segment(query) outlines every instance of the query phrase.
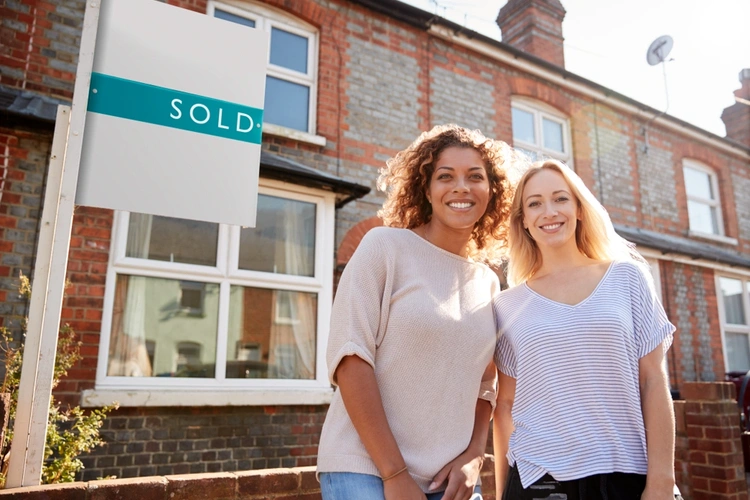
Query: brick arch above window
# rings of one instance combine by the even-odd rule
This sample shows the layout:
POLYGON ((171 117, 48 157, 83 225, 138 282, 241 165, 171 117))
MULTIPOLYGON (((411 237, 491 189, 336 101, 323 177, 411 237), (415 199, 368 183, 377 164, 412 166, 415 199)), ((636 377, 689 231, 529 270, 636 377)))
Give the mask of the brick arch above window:
POLYGON ((299 0, 265 0, 265 4, 276 8, 307 22, 319 29, 326 23, 326 19, 332 15, 328 10, 321 6, 312 2, 299 2, 299 0))
POLYGON ((373 216, 358 223, 349 230, 344 237, 337 251, 336 268, 341 269, 348 263, 365 234, 373 228, 383 226, 383 220, 376 216, 373 216))
POLYGON ((550 87, 548 83, 543 82, 530 78, 517 77, 509 80, 509 88, 513 99, 529 99, 543 104, 555 110, 555 112, 568 116, 572 115, 574 111, 574 103, 570 97, 554 88, 550 87))

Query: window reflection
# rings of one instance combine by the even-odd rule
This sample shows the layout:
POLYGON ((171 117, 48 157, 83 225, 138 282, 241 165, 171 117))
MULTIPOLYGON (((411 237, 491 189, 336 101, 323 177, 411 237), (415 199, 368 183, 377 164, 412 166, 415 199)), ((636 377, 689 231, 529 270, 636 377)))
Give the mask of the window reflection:
POLYGON ((227 378, 315 379, 317 307, 317 294, 236 286, 231 286, 230 314, 227 350, 227 378))
POLYGON ((255 228, 242 228, 240 236, 239 268, 243 269, 301 276, 314 276, 316 204, 292 200, 265 195, 259 195, 258 200, 257 223, 255 228))
MULTIPOLYGON (((215 358, 218 318, 219 284, 201 283, 202 313, 197 315, 193 310, 197 304, 191 300, 187 309, 183 297, 183 281, 139 276, 117 275, 112 324, 112 332, 107 375, 112 376, 141 377, 198 377, 213 378, 215 374, 215 358)), ((197 289, 193 283, 191 290, 197 289)))
POLYGON ((215 223, 136 213, 130 213, 129 222, 126 256, 144 259, 212 266, 216 266, 216 259, 219 225, 215 223))

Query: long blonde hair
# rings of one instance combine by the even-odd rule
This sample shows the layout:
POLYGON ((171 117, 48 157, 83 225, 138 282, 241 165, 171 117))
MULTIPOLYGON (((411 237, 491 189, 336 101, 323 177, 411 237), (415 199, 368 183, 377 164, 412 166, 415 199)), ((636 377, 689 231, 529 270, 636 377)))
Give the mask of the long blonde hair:
POLYGON ((511 208, 509 236, 509 252, 508 281, 511 286, 524 282, 531 278, 542 267, 542 255, 536 243, 526 231, 523 224, 523 194, 526 183, 535 175, 545 169, 557 172, 563 176, 578 204, 580 219, 577 223, 575 235, 578 251, 590 258, 602 261, 629 259, 640 262, 644 262, 642 257, 637 254, 630 244, 616 233, 606 210, 585 185, 580 177, 563 163, 557 160, 548 159, 534 163, 522 176, 517 186, 511 208))

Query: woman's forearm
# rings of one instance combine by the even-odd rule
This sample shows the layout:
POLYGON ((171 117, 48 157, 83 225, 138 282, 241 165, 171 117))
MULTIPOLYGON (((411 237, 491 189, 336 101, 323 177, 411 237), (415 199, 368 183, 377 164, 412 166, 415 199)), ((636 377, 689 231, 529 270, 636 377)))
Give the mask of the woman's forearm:
POLYGON ((657 347, 656 351, 649 354, 642 359, 640 365, 640 387, 644 424, 646 432, 648 467, 647 471, 647 487, 672 490, 674 483, 674 454, 675 432, 674 413, 666 377, 662 363, 661 348, 657 347))
POLYGON ((507 480, 509 468, 509 464, 507 458, 510 438, 514 428, 512 413, 515 394, 516 383, 515 379, 499 372, 497 395, 497 404, 494 415, 493 424, 493 442, 495 465, 496 496, 497 500, 501 499, 507 480))
POLYGON ((509 465, 507 459, 508 445, 513 426, 510 408, 498 401, 493 420, 493 441, 495 470, 496 498, 500 500, 508 477, 509 465))
POLYGON ((476 406, 474 427, 471 440, 466 450, 483 459, 487 445, 492 409, 490 402, 478 398, 476 406))
POLYGON ((382 477, 387 477, 404 468, 405 463, 388 423, 373 368, 358 356, 347 356, 340 363, 336 371, 336 377, 346 410, 368 453, 378 469, 382 477))

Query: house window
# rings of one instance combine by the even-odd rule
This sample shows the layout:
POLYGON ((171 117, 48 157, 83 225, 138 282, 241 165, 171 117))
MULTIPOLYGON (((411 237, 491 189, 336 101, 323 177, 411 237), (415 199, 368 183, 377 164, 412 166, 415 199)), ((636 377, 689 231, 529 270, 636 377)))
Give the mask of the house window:
POLYGON ((270 124, 308 133, 315 134, 315 124, 317 69, 317 31, 307 24, 278 10, 248 2, 240 8, 216 2, 208 2, 208 15, 252 28, 264 30, 269 33, 270 41, 269 59, 266 71, 266 79, 264 113, 264 122, 270 124))
POLYGON ((738 371, 745 372, 750 370, 750 281, 746 278, 723 276, 717 277, 720 312, 724 350, 726 371, 738 371))
POLYGON ((515 99, 512 104, 511 112, 514 147, 524 152, 533 160, 539 160, 547 158, 559 159, 572 167, 572 161, 568 120, 548 106, 531 101, 515 99))
POLYGON ((334 195, 301 188, 291 192, 286 184, 262 180, 259 192, 256 228, 247 228, 120 211, 116 216, 113 239, 113 254, 108 277, 97 388, 167 388, 275 386, 280 387, 329 387, 322 354, 325 346, 332 298, 334 195))
POLYGON ((685 160, 683 164, 683 169, 688 208, 689 223, 690 231, 710 235, 723 235, 723 225, 720 202, 718 191, 718 179, 716 173, 711 169, 697 162, 685 160))

